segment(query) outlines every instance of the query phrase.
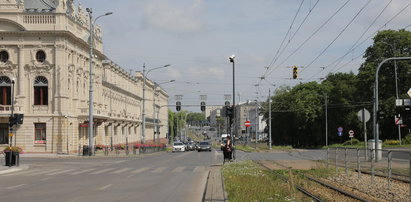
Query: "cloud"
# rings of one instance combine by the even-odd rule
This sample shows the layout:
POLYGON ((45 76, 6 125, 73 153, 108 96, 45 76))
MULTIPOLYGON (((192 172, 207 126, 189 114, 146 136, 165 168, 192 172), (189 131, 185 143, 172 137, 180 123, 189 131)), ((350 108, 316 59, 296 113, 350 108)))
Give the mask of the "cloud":
POLYGON ((162 0, 160 1, 155 1, 145 7, 143 17, 143 22, 148 26, 166 30, 174 32, 183 33, 188 33, 197 32, 201 30, 204 25, 200 19, 203 4, 202 0, 198 0, 194 1, 191 5, 182 6, 176 5, 175 1, 171 2, 168 0, 162 0))

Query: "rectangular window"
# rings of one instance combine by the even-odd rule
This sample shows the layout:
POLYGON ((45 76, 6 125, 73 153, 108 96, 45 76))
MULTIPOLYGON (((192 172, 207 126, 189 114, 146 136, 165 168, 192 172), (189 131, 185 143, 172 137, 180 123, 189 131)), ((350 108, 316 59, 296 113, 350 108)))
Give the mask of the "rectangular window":
POLYGON ((35 143, 38 144, 46 144, 46 123, 35 123, 35 143))
POLYGON ((11 105, 11 87, 7 86, 5 87, 0 87, 0 105, 11 105))
POLYGON ((34 105, 48 105, 48 97, 47 86, 37 87, 37 85, 34 89, 34 105))

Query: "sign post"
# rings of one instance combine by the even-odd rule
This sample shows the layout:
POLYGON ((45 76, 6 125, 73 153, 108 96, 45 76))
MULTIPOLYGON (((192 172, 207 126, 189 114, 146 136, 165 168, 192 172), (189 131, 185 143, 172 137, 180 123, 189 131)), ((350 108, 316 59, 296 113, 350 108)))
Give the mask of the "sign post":
POLYGON ((352 144, 352 139, 354 136, 354 132, 355 131, 351 130, 349 132, 349 137, 351 140, 351 146, 352 144))
POLYGON ((338 127, 337 132, 338 130, 339 142, 341 145, 341 139, 343 132, 343 128, 342 127, 338 127))
POLYGON ((244 125, 246 126, 247 134, 247 138, 246 143, 248 147, 248 143, 250 136, 250 128, 249 127, 251 126, 251 122, 249 121, 245 121, 244 125))
POLYGON ((366 160, 367 158, 367 138, 366 125, 366 121, 367 123, 370 119, 370 112, 364 108, 360 110, 357 114, 358 117, 361 122, 363 122, 364 134, 364 141, 365 155, 366 160))

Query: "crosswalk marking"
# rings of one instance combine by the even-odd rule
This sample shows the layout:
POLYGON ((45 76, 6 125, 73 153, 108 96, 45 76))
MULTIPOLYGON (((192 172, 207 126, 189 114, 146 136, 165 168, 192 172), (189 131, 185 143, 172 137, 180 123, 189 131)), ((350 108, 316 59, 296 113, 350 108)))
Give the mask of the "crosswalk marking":
POLYGON ((91 168, 93 169, 88 169, 75 172, 69 174, 71 175, 75 175, 84 173, 89 172, 97 169, 95 168, 91 168))
POLYGON ((100 174, 104 172, 110 171, 116 169, 114 168, 109 168, 105 169, 97 171, 90 173, 91 174, 100 174))
POLYGON ((148 170, 152 167, 142 167, 144 168, 140 168, 133 171, 130 173, 137 174, 148 170))
POLYGON ((117 174, 122 173, 126 171, 133 169, 131 168, 125 168, 115 171, 111 172, 111 174, 117 174))
POLYGON ((194 172, 201 172, 206 170, 204 166, 196 166, 193 171, 194 172))
POLYGON ((93 175, 105 173, 114 174, 118 174, 125 173, 133 175, 133 174, 137 174, 145 172, 155 173, 170 172, 174 173, 189 172, 202 172, 207 171, 207 166, 203 166, 189 167, 185 166, 171 167, 154 167, 146 166, 148 167, 143 167, 136 169, 131 168, 133 167, 119 168, 112 168, 114 167, 106 168, 94 168, 75 170, 77 169, 49 169, 51 170, 37 169, 19 172, 9 173, 1 176, 34 176, 40 175, 49 176, 54 176, 64 174, 70 175, 87 174, 93 174, 93 175))
POLYGON ((152 173, 160 173, 167 169, 167 167, 159 167, 154 170, 150 172, 152 173))
POLYGON ((187 167, 183 166, 179 166, 181 167, 177 167, 171 171, 174 173, 179 172, 181 172, 187 167))
POLYGON ((49 176, 61 174, 73 171, 75 169, 67 169, 69 170, 64 170, 56 172, 45 174, 49 176))
POLYGON ((2 175, 3 176, 9 176, 22 175, 31 173, 39 171, 37 170, 28 170, 30 171, 26 171, 18 172, 10 173, 2 175))
POLYGON ((60 169, 53 169, 51 170, 43 170, 38 172, 34 172, 27 175, 28 176, 34 176, 43 174, 57 171, 60 169))

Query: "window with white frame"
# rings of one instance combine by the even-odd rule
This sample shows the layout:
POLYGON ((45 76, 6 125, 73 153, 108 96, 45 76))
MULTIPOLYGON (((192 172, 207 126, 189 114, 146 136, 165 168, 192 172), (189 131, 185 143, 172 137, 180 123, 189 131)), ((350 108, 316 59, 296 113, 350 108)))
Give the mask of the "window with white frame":
POLYGON ((46 123, 34 123, 35 127, 35 140, 34 140, 36 144, 46 144, 46 123))

